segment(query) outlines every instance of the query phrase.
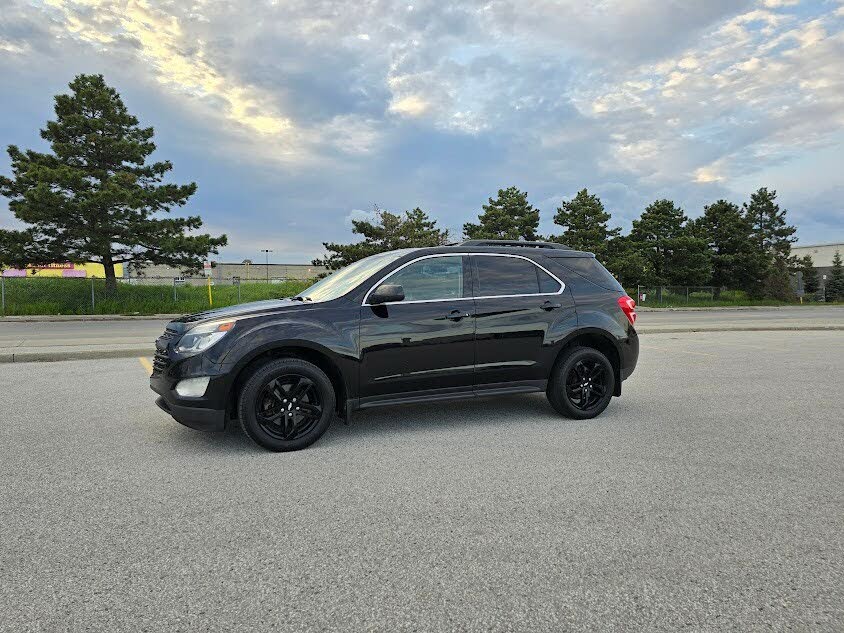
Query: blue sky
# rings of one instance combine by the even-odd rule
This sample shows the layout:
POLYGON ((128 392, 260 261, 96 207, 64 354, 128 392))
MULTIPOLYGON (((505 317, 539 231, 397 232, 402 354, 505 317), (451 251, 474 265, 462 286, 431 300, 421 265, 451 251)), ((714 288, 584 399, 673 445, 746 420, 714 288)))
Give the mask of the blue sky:
MULTIPOLYGON (((199 191, 184 211, 202 215, 208 231, 230 235, 221 260, 257 259, 259 248, 273 248, 275 261, 304 262, 322 253, 322 241, 351 241, 350 219, 368 214, 374 205, 395 211, 421 206, 459 237, 461 227, 497 189, 516 184, 543 213, 542 232, 553 232, 552 215, 561 201, 585 186, 598 194, 624 231, 650 201, 668 196, 695 217, 707 202, 723 197, 741 204, 760 185, 776 189, 802 243, 844 241, 844 3, 837 0, 708 0, 704 2, 489 0, 485 2, 300 0, 271 2, 50 0, 46 2, 5 1, 0 16, 0 144, 43 149, 38 131, 52 115, 52 99, 78 72, 102 72, 144 124, 156 127, 157 156, 174 162, 173 181, 197 181, 199 191)), ((15 226, 4 200, 0 200, 0 226, 15 226)), ((1 155, 0 172, 9 174, 8 156, 1 155)))

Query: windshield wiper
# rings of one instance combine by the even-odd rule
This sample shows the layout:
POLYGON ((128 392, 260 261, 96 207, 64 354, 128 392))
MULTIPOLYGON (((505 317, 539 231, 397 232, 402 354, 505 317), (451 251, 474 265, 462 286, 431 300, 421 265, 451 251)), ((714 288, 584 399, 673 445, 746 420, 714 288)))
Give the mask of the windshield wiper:
POLYGON ((303 302, 307 301, 312 302, 312 300, 310 297, 306 297, 299 295, 290 298, 293 300, 295 300, 303 302))

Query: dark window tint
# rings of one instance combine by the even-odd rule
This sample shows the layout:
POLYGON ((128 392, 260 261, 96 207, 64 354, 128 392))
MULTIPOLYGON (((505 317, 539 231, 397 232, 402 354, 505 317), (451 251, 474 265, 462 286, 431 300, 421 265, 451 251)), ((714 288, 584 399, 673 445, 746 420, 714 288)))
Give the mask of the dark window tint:
POLYGON ((400 284, 403 288, 406 301, 437 300, 459 298, 463 297, 463 265, 461 256, 446 256, 440 257, 423 259, 408 265, 389 277, 384 283, 389 284, 400 284))
POLYGON ((557 258, 555 261, 595 284, 603 288, 611 290, 624 292, 624 290, 617 280, 612 276, 602 264, 595 259, 590 257, 578 257, 576 258, 557 258))
POLYGON ((487 296, 536 294, 540 292, 536 266, 529 261, 520 258, 488 256, 476 256, 474 258, 477 268, 479 285, 478 296, 487 296))
POLYGON ((539 289, 541 293, 554 293, 559 292, 561 286, 559 282, 537 266, 535 267, 539 283, 539 289))

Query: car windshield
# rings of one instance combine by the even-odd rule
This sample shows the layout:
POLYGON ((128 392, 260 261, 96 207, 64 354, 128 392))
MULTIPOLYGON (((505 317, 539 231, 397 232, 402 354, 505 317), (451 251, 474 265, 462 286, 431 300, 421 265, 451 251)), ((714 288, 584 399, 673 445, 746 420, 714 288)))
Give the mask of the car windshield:
POLYGON ((347 293, 376 272, 410 251, 412 249, 402 249, 373 255, 358 261, 327 276, 300 293, 296 298, 306 301, 319 302, 333 300, 347 293))

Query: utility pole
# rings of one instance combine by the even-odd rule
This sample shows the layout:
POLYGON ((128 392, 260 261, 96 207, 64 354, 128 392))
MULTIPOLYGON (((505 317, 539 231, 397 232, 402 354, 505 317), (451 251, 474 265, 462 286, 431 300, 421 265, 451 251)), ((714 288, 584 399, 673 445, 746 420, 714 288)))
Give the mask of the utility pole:
POLYGON ((260 253, 261 252, 265 254, 266 276, 266 280, 268 284, 269 282, 269 265, 268 260, 269 254, 273 252, 273 250, 269 249, 260 249, 260 253))

